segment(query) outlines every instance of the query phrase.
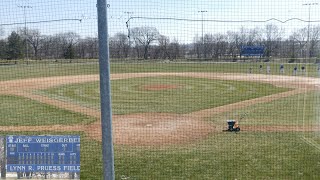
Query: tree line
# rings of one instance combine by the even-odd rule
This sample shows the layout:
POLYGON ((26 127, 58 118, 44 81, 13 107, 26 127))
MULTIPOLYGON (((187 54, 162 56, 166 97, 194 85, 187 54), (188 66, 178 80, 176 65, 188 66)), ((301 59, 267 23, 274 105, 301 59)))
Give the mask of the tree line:
POLYGON ((60 59, 91 58, 93 59, 98 57, 98 37, 91 37, 81 38, 77 33, 73 32, 69 32, 52 35, 42 35, 40 31, 36 29, 19 29, 18 31, 14 31, 6 38, 0 40, 0 59, 6 59, 10 60, 26 58, 33 59, 60 59))
MULTIPOLYGON (((247 28, 243 27, 235 31, 228 31, 225 33, 206 33, 203 37, 195 35, 192 43, 184 44, 175 39, 170 39, 170 37, 160 34, 158 30, 154 27, 149 27, 145 26, 132 28, 127 34, 123 33, 117 33, 109 38, 110 57, 120 59, 179 59, 188 58, 215 59, 231 58, 235 59, 239 58, 242 46, 253 46, 257 45, 265 47, 264 57, 291 58, 304 58, 308 53, 310 57, 319 57, 320 53, 319 47, 320 35, 320 26, 314 26, 297 29, 292 32, 289 36, 285 34, 285 30, 273 24, 269 24, 262 28, 247 28)), ((20 59, 26 57, 32 59, 72 59, 79 58, 94 59, 98 58, 98 37, 82 37, 74 32, 69 32, 50 35, 43 35, 38 29, 26 29, 22 28, 14 31, 7 37, 0 40, 0 59, 20 59)))

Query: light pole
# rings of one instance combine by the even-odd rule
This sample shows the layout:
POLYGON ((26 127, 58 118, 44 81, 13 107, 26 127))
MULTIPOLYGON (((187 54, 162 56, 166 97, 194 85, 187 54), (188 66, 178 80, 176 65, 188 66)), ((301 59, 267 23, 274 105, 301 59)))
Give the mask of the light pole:
POLYGON ((197 12, 200 13, 201 13, 202 19, 201 18, 202 26, 202 41, 203 53, 205 57, 205 55, 204 40, 204 35, 203 28, 204 30, 203 18, 203 14, 207 12, 208 11, 202 10, 197 12))
POLYGON ((27 7, 29 9, 33 7, 31 6, 26 6, 22 5, 24 6, 18 5, 16 6, 19 8, 23 8, 24 16, 24 20, 25 26, 24 31, 25 35, 25 39, 26 53, 26 58, 28 61, 28 51, 27 36, 27 25, 26 16, 26 12, 25 12, 27 7))
POLYGON ((128 29, 128 43, 130 49, 130 43, 131 45, 130 38, 130 23, 129 25, 130 18, 130 14, 133 14, 133 12, 131 12, 125 11, 127 12, 123 12, 126 13, 128 15, 128 19, 126 23, 126 25, 128 29))
POLYGON ((203 17, 203 13, 208 12, 206 11, 202 10, 197 12, 201 13, 202 17, 202 21, 201 19, 202 23, 202 42, 204 45, 204 35, 203 28, 204 30, 203 17))
POLYGON ((311 6, 318 5, 318 3, 305 3, 307 4, 303 4, 301 5, 310 7, 308 9, 308 14, 309 16, 308 21, 308 25, 307 40, 307 46, 306 59, 308 60, 310 57, 310 12, 311 6))

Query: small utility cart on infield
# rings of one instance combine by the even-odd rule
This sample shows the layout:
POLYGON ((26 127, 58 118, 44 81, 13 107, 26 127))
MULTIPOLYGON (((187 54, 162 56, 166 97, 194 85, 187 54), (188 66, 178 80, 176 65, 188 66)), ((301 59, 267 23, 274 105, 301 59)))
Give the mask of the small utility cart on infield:
POLYGON ((238 121, 234 120, 227 120, 227 124, 228 124, 227 128, 228 129, 223 131, 235 132, 239 132, 240 131, 240 127, 239 126, 238 121))

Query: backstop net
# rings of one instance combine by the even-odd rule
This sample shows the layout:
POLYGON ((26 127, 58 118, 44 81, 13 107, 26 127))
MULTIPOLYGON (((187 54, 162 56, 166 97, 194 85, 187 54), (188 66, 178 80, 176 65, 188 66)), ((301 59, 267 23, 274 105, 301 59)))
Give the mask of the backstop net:
MULTIPOLYGON (((299 0, 294 2, 273 0, 266 2, 246 0, 234 1, 200 1, 111 0, 107 2, 108 41, 109 49, 101 49, 100 53, 108 51, 111 72, 112 128, 113 138, 115 179, 269 179, 319 179, 320 129, 319 117, 320 35, 320 15, 317 9, 319 5, 317 0, 310 2, 299 0)), ((99 47, 97 1, 87 0, 12 0, 2 0, 0 4, 0 85, 0 150, 1 178, 66 179, 103 179, 102 130, 101 119, 100 74, 99 65, 99 47)))

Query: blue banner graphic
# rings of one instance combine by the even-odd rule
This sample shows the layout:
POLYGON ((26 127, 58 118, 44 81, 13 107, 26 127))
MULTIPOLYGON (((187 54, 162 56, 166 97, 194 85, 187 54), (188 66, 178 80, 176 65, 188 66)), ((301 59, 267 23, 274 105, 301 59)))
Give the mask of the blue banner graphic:
POLYGON ((263 56, 264 52, 264 49, 266 49, 262 46, 242 46, 241 51, 241 55, 244 56, 263 56))

